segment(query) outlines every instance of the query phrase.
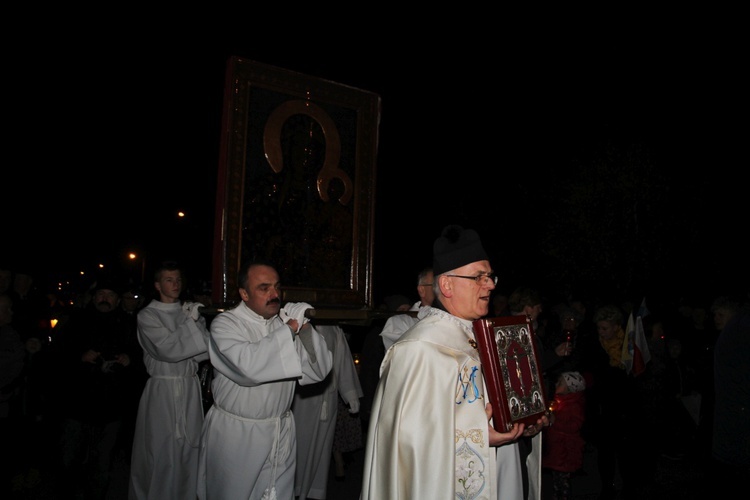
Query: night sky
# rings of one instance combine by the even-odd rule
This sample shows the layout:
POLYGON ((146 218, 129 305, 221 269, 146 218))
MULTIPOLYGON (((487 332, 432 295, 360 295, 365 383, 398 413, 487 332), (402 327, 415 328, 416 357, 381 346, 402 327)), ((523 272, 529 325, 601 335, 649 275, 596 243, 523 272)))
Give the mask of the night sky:
MULTIPOLYGON (((748 290, 746 172, 746 77, 728 52, 697 42, 637 47, 619 43, 549 49, 476 62, 445 51, 422 54, 404 48, 363 50, 356 56, 335 51, 297 52, 270 51, 248 44, 225 44, 219 49, 122 50, 95 57, 89 52, 57 52, 35 58, 12 57, 13 77, 4 100, 12 121, 7 140, 11 150, 3 170, 4 249, 16 262, 50 276, 86 267, 97 261, 122 264, 126 248, 182 261, 195 279, 210 280, 222 95, 227 57, 235 55, 377 93, 382 98, 375 221, 374 294, 378 304, 386 294, 403 293, 414 299, 416 272, 430 263, 432 243, 445 224, 458 223, 479 230, 506 289, 523 283, 538 286, 551 298, 568 286, 586 287, 587 295, 606 297, 619 275, 606 268, 589 273, 603 278, 574 284, 546 279, 566 264, 550 257, 550 235, 560 239, 561 248, 626 247, 635 244, 613 227, 582 234, 579 221, 565 220, 561 206, 575 185, 585 185, 606 199, 620 179, 616 165, 636 165, 632 171, 656 188, 640 201, 660 204, 643 212, 658 220, 638 221, 654 227, 637 246, 658 248, 660 259, 646 277, 639 277, 626 291, 633 294, 712 296, 726 289, 748 290), (564 242, 565 224, 575 226, 574 236, 564 242), (186 210, 187 218, 178 221, 176 210, 186 210)), ((649 250, 639 250, 647 263, 649 250)))

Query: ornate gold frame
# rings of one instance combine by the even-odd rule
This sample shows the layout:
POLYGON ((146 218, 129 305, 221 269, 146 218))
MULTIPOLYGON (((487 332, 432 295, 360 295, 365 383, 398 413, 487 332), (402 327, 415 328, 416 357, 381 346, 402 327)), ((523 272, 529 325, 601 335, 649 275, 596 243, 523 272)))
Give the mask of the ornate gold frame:
POLYGON ((283 300, 308 302, 317 308, 372 309, 372 275, 376 160, 380 114, 380 97, 373 93, 238 57, 232 55, 227 64, 217 190, 212 299, 219 308, 238 302, 237 272, 244 259, 270 260, 278 269, 283 285, 283 300))

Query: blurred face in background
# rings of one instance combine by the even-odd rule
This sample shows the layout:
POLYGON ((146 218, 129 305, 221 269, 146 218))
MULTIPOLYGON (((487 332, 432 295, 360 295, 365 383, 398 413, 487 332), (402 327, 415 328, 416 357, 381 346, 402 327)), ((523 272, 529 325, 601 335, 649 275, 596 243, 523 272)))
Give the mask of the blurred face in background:
POLYGON ((101 312, 111 312, 119 305, 119 295, 115 291, 107 289, 100 289, 95 292, 93 299, 93 302, 97 310, 101 312))
POLYGON ((674 359, 679 358, 682 352, 682 345, 680 341, 676 339, 669 340, 669 344, 668 350, 670 357, 674 359))
POLYGON ((433 302, 435 297, 433 287, 434 275, 432 272, 428 272, 417 288, 418 293, 420 298, 421 305, 424 306, 426 305, 431 306, 433 302))
POLYGON ((597 329, 598 334, 600 339, 605 340, 610 340, 616 337, 617 333, 620 328, 619 326, 609 321, 603 320, 596 323, 597 329))
POLYGON ((13 284, 14 289, 21 297, 25 297, 31 290, 33 285, 33 276, 23 273, 16 273, 13 284))
POLYGON ((122 294, 121 299, 121 304, 123 309, 127 312, 133 312, 139 308, 141 302, 141 298, 132 291, 127 291, 122 294))
POLYGON ((536 304, 532 306, 524 306, 522 313, 529 317, 535 329, 538 328, 539 323, 538 318, 541 313, 543 309, 541 302, 540 304, 536 304))
POLYGON ((727 323, 734 315, 732 310, 728 308, 719 307, 714 310, 713 314, 714 324, 717 330, 722 331, 727 323))

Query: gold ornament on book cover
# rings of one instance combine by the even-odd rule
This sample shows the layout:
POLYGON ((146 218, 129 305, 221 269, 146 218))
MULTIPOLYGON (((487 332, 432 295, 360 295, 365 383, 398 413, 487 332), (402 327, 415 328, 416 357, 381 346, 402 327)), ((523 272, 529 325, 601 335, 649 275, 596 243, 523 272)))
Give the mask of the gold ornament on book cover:
POLYGON ((482 361, 488 396, 493 408, 493 426, 499 432, 508 432, 515 423, 533 424, 543 415, 547 413, 547 401, 533 326, 525 315, 480 319, 473 322, 479 354, 482 361))

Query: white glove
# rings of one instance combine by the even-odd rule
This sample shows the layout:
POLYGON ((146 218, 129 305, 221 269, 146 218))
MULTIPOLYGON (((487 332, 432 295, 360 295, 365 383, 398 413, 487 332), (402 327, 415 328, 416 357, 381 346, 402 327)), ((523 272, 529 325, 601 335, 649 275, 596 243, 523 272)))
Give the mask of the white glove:
POLYGON ((201 303, 197 302, 186 302, 181 306, 186 315, 196 321, 200 318, 201 314, 200 313, 200 308, 205 306, 201 303))
POLYGON ((355 391, 351 391, 344 395, 344 400, 348 403, 349 407, 348 412, 351 414, 355 414, 359 412, 360 406, 360 400, 355 391))
POLYGON ((349 413, 354 414, 358 413, 359 412, 360 404, 359 399, 356 399, 349 402, 349 413))
POLYGON ((293 303, 289 302, 280 311, 279 316, 285 324, 289 319, 293 319, 297 321, 298 325, 298 329, 295 333, 299 332, 303 325, 309 322, 309 319, 305 317, 305 311, 314 307, 305 302, 293 303))

